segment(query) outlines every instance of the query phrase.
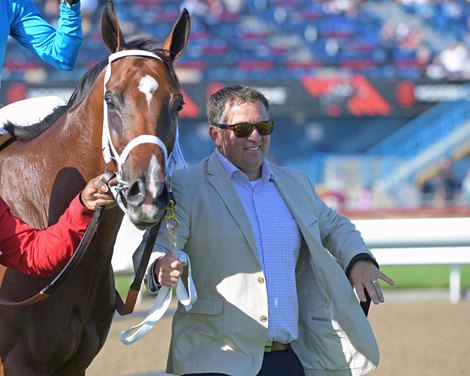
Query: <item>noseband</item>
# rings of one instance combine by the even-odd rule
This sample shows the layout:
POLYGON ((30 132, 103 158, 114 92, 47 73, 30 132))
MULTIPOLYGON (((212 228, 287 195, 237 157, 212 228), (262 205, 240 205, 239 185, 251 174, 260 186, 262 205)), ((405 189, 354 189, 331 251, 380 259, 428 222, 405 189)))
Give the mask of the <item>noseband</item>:
MULTIPOLYGON (((165 173, 165 181, 171 174, 175 164, 185 165, 179 145, 178 138, 178 125, 176 125, 176 134, 175 145, 173 149, 176 153, 171 153, 169 158, 167 149, 161 139, 154 135, 140 135, 129 142, 120 155, 112 143, 110 132, 108 118, 108 109, 106 101, 103 95, 103 121, 102 146, 103 156, 106 164, 114 161, 117 165, 118 170, 116 174, 118 184, 112 188, 116 201, 122 210, 127 213, 123 192, 129 188, 129 183, 122 179, 122 167, 133 148, 145 143, 155 144, 161 149, 164 157, 165 173)), ((106 92, 106 85, 111 76, 111 66, 114 61, 127 56, 138 56, 154 58, 163 61, 159 56, 151 52, 140 50, 124 50, 109 55, 104 80, 104 95, 106 92)))

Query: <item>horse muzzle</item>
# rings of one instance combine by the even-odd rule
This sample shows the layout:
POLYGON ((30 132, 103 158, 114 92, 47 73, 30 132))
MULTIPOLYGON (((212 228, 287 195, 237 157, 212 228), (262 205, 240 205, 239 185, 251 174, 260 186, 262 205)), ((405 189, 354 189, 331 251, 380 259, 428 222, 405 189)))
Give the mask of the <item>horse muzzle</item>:
POLYGON ((160 184, 156 197, 152 197, 146 188, 146 185, 140 180, 136 180, 124 194, 127 205, 127 212, 132 223, 139 229, 145 229, 153 226, 160 220, 170 202, 170 197, 167 186, 164 182, 160 184))

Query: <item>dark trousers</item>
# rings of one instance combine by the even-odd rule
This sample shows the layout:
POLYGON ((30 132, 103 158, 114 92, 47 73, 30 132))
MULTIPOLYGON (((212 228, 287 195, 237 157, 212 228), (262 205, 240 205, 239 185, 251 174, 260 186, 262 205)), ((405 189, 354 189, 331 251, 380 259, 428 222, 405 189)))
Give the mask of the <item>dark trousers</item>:
MULTIPOLYGON (((304 370, 298 358, 292 349, 292 348, 286 349, 288 350, 266 353, 265 352, 261 369, 257 376, 304 376, 304 370)), ((196 374, 187 374, 184 376, 228 376, 228 375, 217 373, 200 373, 196 374)), ((240 375, 232 375, 235 376, 242 376, 240 375)))

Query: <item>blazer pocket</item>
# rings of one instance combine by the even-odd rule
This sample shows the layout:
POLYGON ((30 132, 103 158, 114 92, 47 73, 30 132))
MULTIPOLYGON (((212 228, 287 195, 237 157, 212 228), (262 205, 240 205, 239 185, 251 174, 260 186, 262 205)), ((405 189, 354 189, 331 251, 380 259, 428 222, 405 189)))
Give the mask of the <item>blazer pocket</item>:
POLYGON ((332 371, 335 371, 348 368, 352 358, 348 348, 345 348, 344 341, 346 338, 344 331, 339 326, 336 322, 326 317, 316 316, 312 316, 308 324, 309 326, 309 335, 307 336, 308 348, 315 354, 314 358, 321 364, 322 368, 332 371))
POLYGON ((318 227, 318 219, 315 218, 311 223, 309 223, 308 227, 310 228, 314 227, 318 227))
POLYGON ((308 229, 312 235, 313 234, 321 243, 321 235, 318 220, 316 217, 312 222, 308 224, 308 229))
POLYGON ((192 308, 187 312, 183 306, 179 306, 179 311, 188 314, 198 314, 217 315, 222 314, 223 310, 224 303, 222 299, 202 299, 198 298, 198 300, 193 304, 192 308))

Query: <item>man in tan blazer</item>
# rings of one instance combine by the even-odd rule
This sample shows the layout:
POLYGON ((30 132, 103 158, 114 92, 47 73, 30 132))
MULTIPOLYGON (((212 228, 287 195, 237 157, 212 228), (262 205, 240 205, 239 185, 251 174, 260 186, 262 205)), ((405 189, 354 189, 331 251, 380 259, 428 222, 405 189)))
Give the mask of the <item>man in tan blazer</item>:
MULTIPOLYGON (((259 375, 363 375, 374 369, 379 361, 379 350, 371 328, 358 300, 366 301, 365 289, 375 304, 383 302, 383 295, 377 278, 393 284, 392 280, 381 272, 359 233, 348 219, 326 206, 317 194, 313 185, 303 172, 276 166, 265 160, 269 147, 273 123, 269 118, 269 103, 261 93, 249 87, 234 86, 224 88, 211 96, 208 102, 209 133, 216 147, 213 154, 189 169, 176 171, 172 180, 179 226, 177 230, 177 247, 189 255, 198 298, 188 313, 180 306, 174 316, 167 372, 178 375, 203 374, 252 376, 259 375)), ((152 292, 162 286, 174 286, 180 277, 184 276, 182 264, 170 254, 172 246, 163 225, 154 252, 156 261, 150 264, 147 285, 152 292)))

